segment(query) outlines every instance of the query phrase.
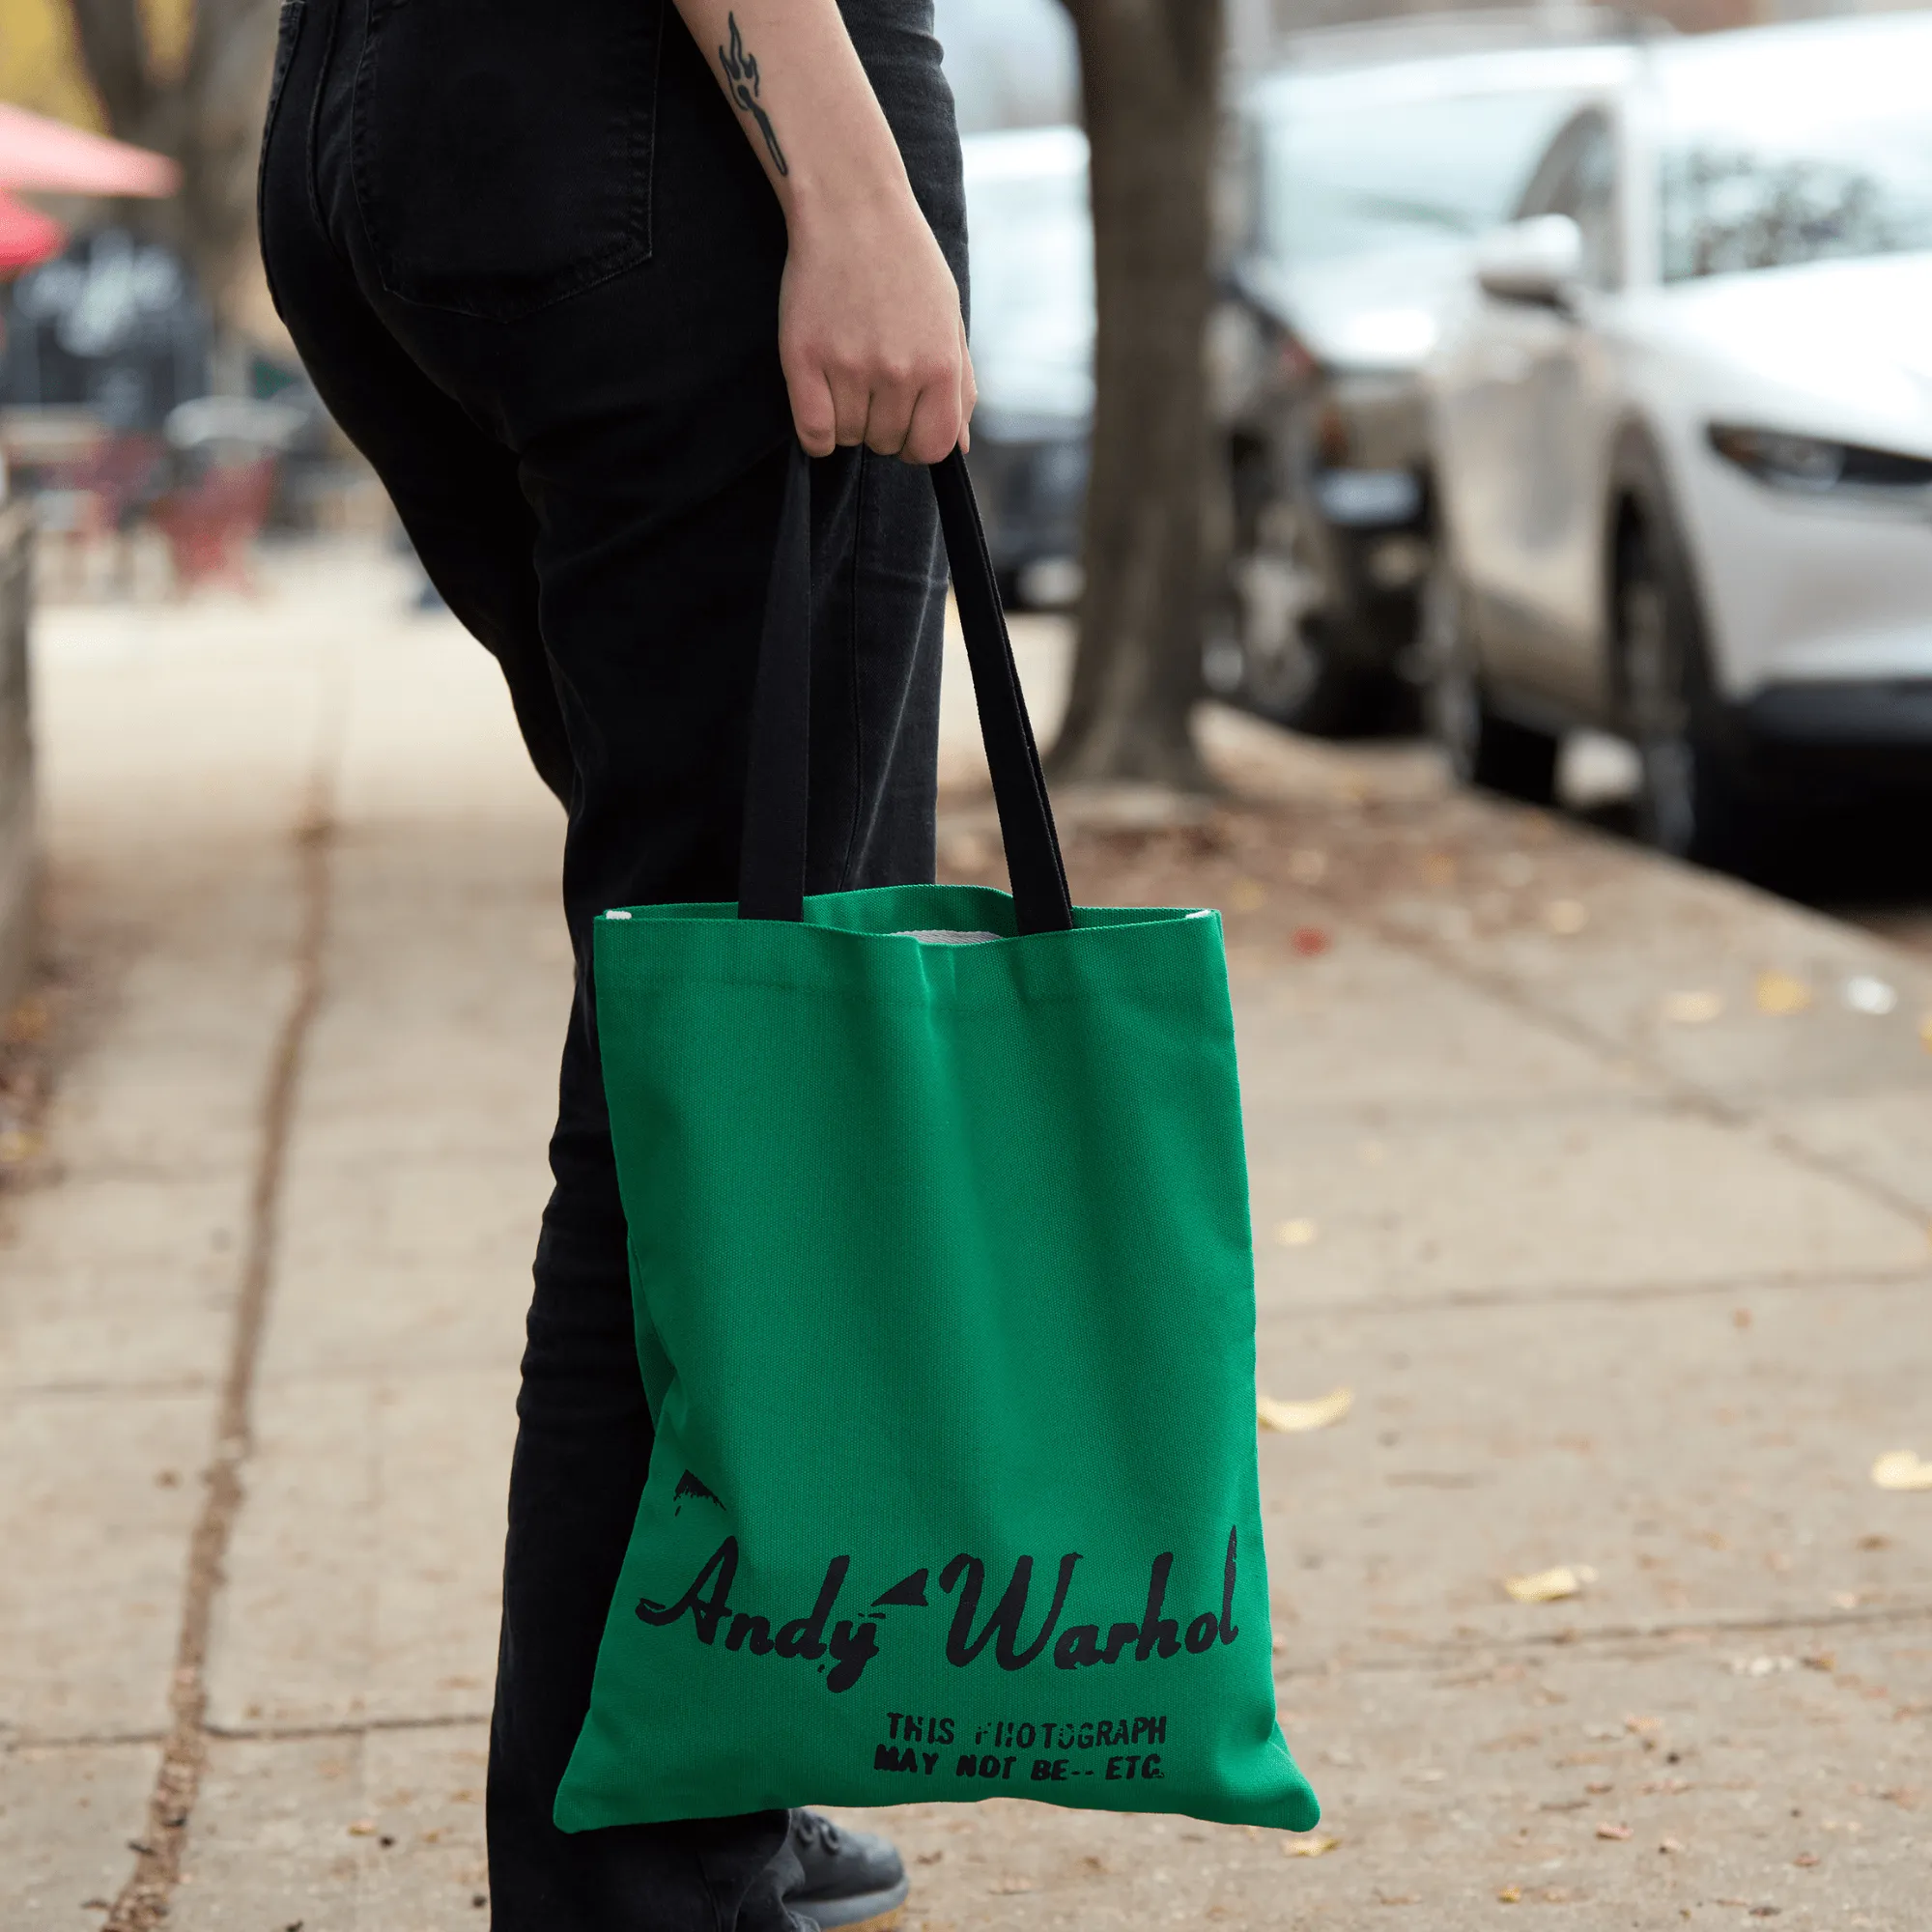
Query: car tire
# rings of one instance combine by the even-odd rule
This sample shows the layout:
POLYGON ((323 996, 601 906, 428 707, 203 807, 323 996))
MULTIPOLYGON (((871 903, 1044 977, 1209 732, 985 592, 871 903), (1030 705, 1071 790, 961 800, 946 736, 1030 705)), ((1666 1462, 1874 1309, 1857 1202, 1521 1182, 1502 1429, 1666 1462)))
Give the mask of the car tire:
POLYGON ((1548 807, 1555 797, 1560 739, 1502 715, 1493 706, 1481 676, 1468 625, 1466 596, 1447 560, 1438 559, 1425 587, 1422 637, 1425 715, 1432 735, 1444 752, 1458 781, 1529 804, 1548 807))
POLYGON ((1701 617, 1681 540, 1656 485, 1639 471, 1635 489, 1626 497, 1615 533, 1613 631, 1623 706, 1640 770, 1635 809, 1638 834, 1652 847, 1689 863, 1737 871, 1761 870, 1771 830, 1771 802, 1753 793, 1739 750, 1726 740, 1704 645, 1701 617))
POLYGON ((1280 497, 1273 497, 1239 520, 1245 527, 1228 574, 1228 626, 1233 651, 1216 654, 1237 668, 1232 677, 1214 677, 1212 682, 1249 709, 1288 728, 1322 737, 1352 737, 1399 726, 1403 696, 1414 700, 1396 678, 1352 665, 1337 648, 1325 614, 1307 601, 1317 574, 1302 553, 1293 517, 1280 497), (1287 541, 1276 548, 1258 540, 1263 526, 1288 524, 1287 541))

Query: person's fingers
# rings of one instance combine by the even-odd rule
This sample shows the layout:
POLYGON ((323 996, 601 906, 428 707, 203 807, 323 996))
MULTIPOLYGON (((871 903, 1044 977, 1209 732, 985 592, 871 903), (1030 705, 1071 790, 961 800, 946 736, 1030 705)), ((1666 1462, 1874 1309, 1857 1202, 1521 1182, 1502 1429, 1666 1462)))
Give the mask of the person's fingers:
POLYGON ((898 456, 903 452, 921 397, 921 387, 909 373, 888 368, 876 375, 869 398, 865 441, 873 452, 885 456, 898 456))
POLYGON ((963 420, 956 379, 929 386, 921 393, 899 454, 908 463, 928 465, 942 462, 961 440, 963 420))
POLYGON ((829 456, 837 445, 837 414, 833 394, 821 368, 811 363, 784 369, 797 436, 804 449, 814 458, 829 456))
POLYGON ((866 442, 872 387, 863 373, 852 367, 837 366, 828 373, 837 419, 836 441, 839 447, 854 447, 866 442))

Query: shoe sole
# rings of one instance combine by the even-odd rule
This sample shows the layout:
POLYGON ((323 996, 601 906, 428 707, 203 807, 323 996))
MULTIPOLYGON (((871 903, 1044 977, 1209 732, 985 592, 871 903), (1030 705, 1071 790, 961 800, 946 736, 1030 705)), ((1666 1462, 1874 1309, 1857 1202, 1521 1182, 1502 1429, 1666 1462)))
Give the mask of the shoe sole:
POLYGON ((911 1886, 908 1879, 886 1890, 840 1899, 786 1901, 826 1932, 891 1932, 898 1921, 911 1886))

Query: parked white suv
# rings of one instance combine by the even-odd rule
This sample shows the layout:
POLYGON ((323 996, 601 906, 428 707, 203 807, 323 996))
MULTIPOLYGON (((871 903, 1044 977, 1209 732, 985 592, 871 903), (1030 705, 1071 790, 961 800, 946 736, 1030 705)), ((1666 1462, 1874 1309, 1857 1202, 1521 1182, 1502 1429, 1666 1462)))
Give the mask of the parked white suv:
POLYGON ((1932 14, 1754 29, 1651 45, 1631 80, 1579 108, 1555 137, 1520 202, 1517 221, 1483 243, 1477 274, 1483 297, 1445 339, 1428 371, 1443 543, 1424 627, 1435 723, 1464 779, 1535 798, 1549 794, 1561 732, 1584 724, 1623 732, 1639 751, 1642 825, 1662 847, 1711 863, 1745 863, 1797 806, 1883 778, 1932 782, 1932 14))

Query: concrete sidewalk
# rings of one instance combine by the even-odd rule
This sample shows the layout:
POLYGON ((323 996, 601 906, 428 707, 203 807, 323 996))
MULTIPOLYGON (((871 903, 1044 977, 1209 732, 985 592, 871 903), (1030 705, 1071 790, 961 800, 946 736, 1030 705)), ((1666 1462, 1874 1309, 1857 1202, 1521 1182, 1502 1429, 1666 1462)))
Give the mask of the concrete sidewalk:
MULTIPOLYGON (((1515 1910, 1587 1928, 1767 1920, 1911 1931, 1923 1923, 1932 1703, 1932 1495, 1880 1492, 1867 1473, 1882 1451, 1932 1448, 1932 1060, 1918 1040, 1932 972, 1866 936, 1532 816, 1452 797, 1418 754, 1321 752, 1217 718, 1216 755, 1258 803, 1165 830, 1076 825, 1068 848, 1077 892, 1227 907, 1254 1171, 1264 1392, 1284 1399, 1352 1388, 1350 1416, 1319 1434, 1262 1436, 1284 1721, 1329 1812, 1316 1839, 992 1804, 895 1814, 918 1880, 910 1927, 1495 1925, 1515 1910), (1502 1581, 1562 1564, 1595 1573, 1571 1599, 1517 1604, 1502 1581), (1862 975, 1896 994, 1885 1015, 1847 1008, 1843 984, 1862 975)), ((569 970, 554 906, 559 816, 521 761, 493 667, 447 620, 405 617, 402 575, 363 555, 312 554, 278 565, 265 606, 43 613, 38 657, 54 933, 80 975, 42 1184, 0 1199, 0 1926, 142 1924, 269 1932, 428 1932, 485 1923, 480 1803, 510 1405, 569 970)), ((949 821, 949 867, 975 874, 993 857, 970 803, 949 821)))

